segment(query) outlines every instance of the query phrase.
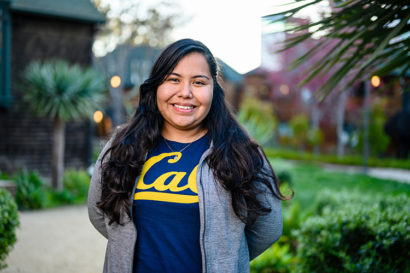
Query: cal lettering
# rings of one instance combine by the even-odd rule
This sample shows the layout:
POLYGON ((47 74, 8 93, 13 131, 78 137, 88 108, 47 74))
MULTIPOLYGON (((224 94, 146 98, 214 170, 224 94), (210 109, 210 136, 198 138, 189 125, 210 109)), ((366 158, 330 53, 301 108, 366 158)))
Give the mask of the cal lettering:
POLYGON ((170 157, 167 162, 171 164, 178 162, 181 157, 181 153, 177 152, 172 153, 163 153, 159 155, 151 157, 144 165, 143 169, 141 173, 140 178, 137 185, 137 189, 144 190, 154 188, 158 191, 164 191, 169 190, 172 192, 180 192, 185 190, 189 188, 193 192, 197 194, 196 175, 198 165, 192 170, 188 178, 188 183, 183 186, 178 186, 181 181, 185 176, 187 172, 171 172, 165 173, 160 176, 151 184, 145 184, 144 179, 145 175, 149 170, 153 166, 165 158, 170 157), (165 186, 165 182, 172 177, 172 181, 165 186), (174 155, 178 157, 174 160, 174 155))

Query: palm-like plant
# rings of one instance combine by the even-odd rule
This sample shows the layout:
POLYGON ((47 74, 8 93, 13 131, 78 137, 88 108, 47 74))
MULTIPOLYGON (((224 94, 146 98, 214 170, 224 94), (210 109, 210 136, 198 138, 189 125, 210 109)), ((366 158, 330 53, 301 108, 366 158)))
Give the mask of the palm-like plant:
POLYGON ((63 188, 62 179, 64 171, 65 124, 66 122, 83 118, 91 117, 93 112, 98 108, 105 98, 104 90, 106 90, 104 78, 99 73, 92 69, 84 69, 77 65, 70 65, 66 62, 61 60, 55 60, 42 63, 38 62, 34 62, 28 65, 23 74, 23 78, 26 80, 25 88, 24 99, 28 104, 32 111, 39 116, 51 118, 54 122, 52 152, 52 184, 54 188, 60 190, 63 188))
MULTIPOLYGON (((410 7, 408 1, 396 0, 337 0, 328 2, 333 3, 330 13, 324 16, 321 20, 302 25, 294 26, 287 30, 301 35, 295 35, 285 42, 284 49, 290 48, 313 37, 321 35, 321 40, 305 54, 294 61, 293 65, 296 66, 318 55, 325 48, 331 47, 330 53, 325 55, 314 64, 309 74, 301 84, 307 83, 316 76, 325 73, 331 69, 336 68, 329 80, 320 88, 324 97, 339 84, 349 85, 358 80, 364 80, 375 74, 381 76, 394 73, 398 77, 405 75, 410 69, 410 7)), ((271 21, 285 20, 286 21, 297 13, 324 0, 296 0, 286 11, 266 16, 267 19, 276 18, 271 21)))

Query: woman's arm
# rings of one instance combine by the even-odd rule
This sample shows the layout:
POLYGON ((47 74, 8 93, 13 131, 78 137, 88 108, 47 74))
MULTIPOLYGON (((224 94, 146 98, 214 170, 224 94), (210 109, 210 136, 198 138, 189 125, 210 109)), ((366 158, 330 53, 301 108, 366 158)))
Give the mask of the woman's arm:
MULTIPOLYGON (((261 188, 265 191, 258 195, 258 199, 262 202, 263 206, 271 209, 270 213, 259 216, 255 222, 251 226, 246 225, 245 232, 246 236, 249 250, 250 260, 252 260, 263 252, 279 239, 282 233, 282 213, 280 200, 275 196, 271 192, 265 185, 261 184, 261 188)), ((266 160, 264 168, 270 172, 271 169, 266 160)), ((275 182, 271 180, 271 185, 275 191, 275 182)))
POLYGON ((99 156, 95 165, 93 173, 90 184, 88 195, 88 210, 89 218, 94 227, 105 237, 108 238, 106 226, 104 218, 104 214, 102 212, 97 206, 97 202, 99 202, 101 198, 101 182, 102 184, 101 177, 101 163, 102 157, 105 153, 107 149, 111 146, 112 138, 105 146, 99 156))

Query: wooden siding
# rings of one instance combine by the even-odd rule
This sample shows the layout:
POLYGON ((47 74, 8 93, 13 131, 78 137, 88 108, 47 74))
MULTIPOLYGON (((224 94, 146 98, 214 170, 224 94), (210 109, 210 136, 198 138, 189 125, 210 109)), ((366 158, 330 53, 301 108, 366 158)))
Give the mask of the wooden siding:
MULTIPOLYGON (((22 101, 21 80, 21 74, 27 64, 34 60, 41 60, 57 58, 61 58, 73 63, 77 63, 81 65, 91 65, 91 49, 93 40, 94 24, 80 23, 73 21, 41 17, 20 13, 12 13, 12 30, 11 85, 12 105, 9 109, 0 111, 0 170, 10 169, 12 171, 24 166, 30 170, 38 170, 43 176, 51 176, 51 170, 52 119, 38 118, 28 111, 28 105, 22 101)), ((66 141, 65 164, 67 168, 87 168, 91 161, 91 145, 92 133, 90 121, 70 122, 66 129, 66 141)))

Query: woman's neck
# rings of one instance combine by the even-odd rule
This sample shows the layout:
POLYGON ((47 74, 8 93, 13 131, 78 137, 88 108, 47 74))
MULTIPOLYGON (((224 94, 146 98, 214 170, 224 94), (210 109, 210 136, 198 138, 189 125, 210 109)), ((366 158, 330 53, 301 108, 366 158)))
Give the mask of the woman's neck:
POLYGON ((190 143, 196 141, 207 133, 207 130, 200 127, 194 130, 179 130, 173 127, 171 131, 169 128, 164 127, 161 133, 164 138, 168 140, 183 143, 190 143))

